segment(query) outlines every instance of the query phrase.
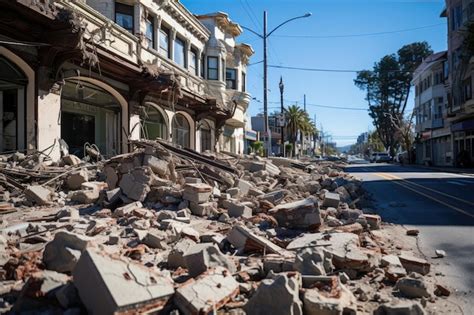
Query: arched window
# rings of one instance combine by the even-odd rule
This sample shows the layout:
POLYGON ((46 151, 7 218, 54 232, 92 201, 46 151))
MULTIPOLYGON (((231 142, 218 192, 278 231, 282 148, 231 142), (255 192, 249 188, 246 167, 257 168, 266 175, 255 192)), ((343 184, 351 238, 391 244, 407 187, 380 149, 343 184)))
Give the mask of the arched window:
POLYGON ((144 107, 143 111, 140 116, 141 116, 142 126, 143 124, 142 136, 143 138, 153 140, 158 138, 163 139, 167 139, 167 126, 164 118, 160 111, 152 105, 149 104, 144 107))
POLYGON ((201 152, 203 152, 207 150, 212 151, 212 145, 211 128, 208 122, 202 119, 200 128, 201 142, 201 152))
POLYGON ((119 132, 121 107, 117 99, 104 89, 91 83, 74 79, 68 79, 63 88, 61 98, 61 138, 65 140, 69 147, 69 153, 81 156, 84 154, 83 149, 85 143, 96 144, 100 150, 101 154, 106 157, 112 156, 120 152, 119 132))
POLYGON ((185 148, 190 148, 190 125, 186 118, 181 114, 176 114, 173 119, 172 126, 172 131, 173 143, 174 143, 181 146, 185 148))
POLYGON ((0 57, 0 143, 0 152, 6 152, 21 149, 24 137, 25 87, 28 82, 27 78, 20 69, 6 58, 0 57))

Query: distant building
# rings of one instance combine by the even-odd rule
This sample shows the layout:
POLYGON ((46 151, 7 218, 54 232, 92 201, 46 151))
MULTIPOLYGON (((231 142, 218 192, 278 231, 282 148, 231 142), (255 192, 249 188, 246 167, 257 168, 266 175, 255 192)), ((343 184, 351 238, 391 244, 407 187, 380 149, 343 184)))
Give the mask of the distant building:
MULTIPOLYGON (((278 127, 278 116, 274 115, 268 115, 268 123, 271 134, 271 153, 275 155, 281 154, 281 127, 278 127)), ((260 140, 266 143, 267 139, 267 134, 264 127, 265 126, 264 122, 264 118, 263 114, 259 114, 256 116, 251 117, 251 121, 252 129, 260 133, 260 140)))
POLYGON ((415 104, 414 108, 415 122, 417 163, 422 164, 428 163, 434 165, 451 165, 453 156, 450 125, 445 123, 448 114, 447 91, 445 87, 445 81, 447 78, 447 74, 444 70, 447 62, 447 52, 443 51, 434 54, 426 58, 416 70, 413 77, 412 83, 415 87, 415 104))

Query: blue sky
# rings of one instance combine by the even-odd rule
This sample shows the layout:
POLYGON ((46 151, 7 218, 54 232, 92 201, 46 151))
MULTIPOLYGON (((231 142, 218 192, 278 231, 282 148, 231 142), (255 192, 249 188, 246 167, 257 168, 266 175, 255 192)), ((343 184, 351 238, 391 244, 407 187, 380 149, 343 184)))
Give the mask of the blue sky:
MULTIPOLYGON (((268 29, 270 30, 286 19, 309 12, 313 13, 310 18, 293 21, 275 32, 269 39, 269 64, 311 68, 360 70, 371 68, 375 62, 385 55, 395 53, 401 46, 417 41, 427 40, 434 51, 446 50, 446 25, 446 20, 438 16, 445 5, 443 0, 220 0, 180 0, 192 13, 199 14, 220 11, 227 12, 233 21, 260 32, 264 10, 268 11, 268 29), (430 25, 424 29, 381 35, 350 37, 316 38, 304 38, 282 37, 288 35, 301 35, 324 36, 364 34, 411 29, 430 25)), ((303 105, 303 95, 306 94, 308 111, 311 117, 316 117, 318 127, 329 133, 339 145, 346 145, 354 142, 358 134, 373 128, 367 111, 355 111, 339 110, 317 107, 309 104, 358 108, 367 108, 364 93, 353 85, 354 73, 308 72, 269 68, 269 111, 279 110, 279 94, 278 82, 282 75, 285 85, 285 106, 290 105, 297 101, 299 105, 303 105)), ((249 107, 249 114, 254 115, 263 111, 263 75, 262 63, 248 67, 248 91, 256 98, 249 107)), ((249 63, 262 61, 262 41, 250 32, 244 32, 237 40, 251 44, 256 52, 249 63)), ((413 94, 408 107, 412 108, 413 94)))

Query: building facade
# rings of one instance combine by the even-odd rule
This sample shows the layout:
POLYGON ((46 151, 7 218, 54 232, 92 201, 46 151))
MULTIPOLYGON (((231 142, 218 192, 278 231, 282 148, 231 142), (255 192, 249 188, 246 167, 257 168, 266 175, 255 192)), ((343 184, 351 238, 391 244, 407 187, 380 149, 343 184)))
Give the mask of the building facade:
MULTIPOLYGON (((2 74, 0 81, 0 152, 40 150, 56 160, 68 152, 82 156, 87 145, 95 145, 105 157, 130 151, 129 140, 159 138, 183 147, 200 151, 220 149, 219 144, 227 124, 236 128, 243 125, 243 113, 247 108, 250 98, 245 91, 246 66, 253 51, 249 45, 235 43, 242 30, 223 13, 195 17, 177 0, 102 0, 52 1, 0 0, 0 66, 2 74), (227 71, 231 82, 227 83, 227 71)), ((234 142, 240 141, 235 131, 231 136, 234 142)))
POLYGON ((416 139, 416 162, 420 164, 442 165, 452 165, 453 160, 452 149, 452 143, 450 126, 446 122, 448 111, 448 107, 447 92, 445 86, 445 82, 447 78, 447 74, 444 70, 447 62, 447 52, 443 51, 427 57, 417 69, 414 74, 412 82, 415 88, 415 98, 414 111, 416 139))

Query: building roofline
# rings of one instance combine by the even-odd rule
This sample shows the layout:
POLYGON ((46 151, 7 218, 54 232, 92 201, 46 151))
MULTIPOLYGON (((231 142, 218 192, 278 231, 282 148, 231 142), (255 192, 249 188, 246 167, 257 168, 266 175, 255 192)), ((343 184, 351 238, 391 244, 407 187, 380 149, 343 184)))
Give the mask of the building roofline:
POLYGON ((230 19, 228 14, 223 12, 218 11, 218 12, 211 13, 200 15, 196 15, 196 18, 200 20, 210 18, 215 19, 219 28, 226 33, 230 34, 235 37, 239 36, 243 31, 240 25, 239 24, 234 22, 230 19))

